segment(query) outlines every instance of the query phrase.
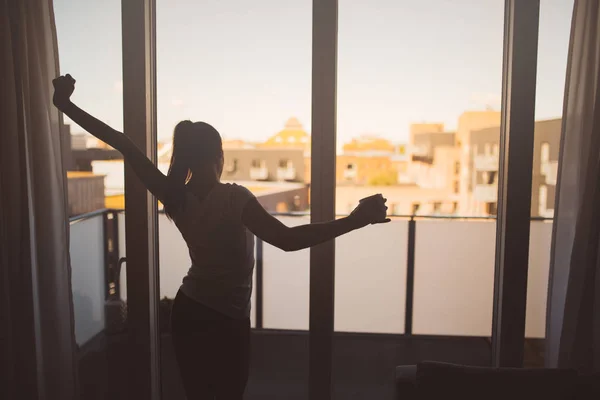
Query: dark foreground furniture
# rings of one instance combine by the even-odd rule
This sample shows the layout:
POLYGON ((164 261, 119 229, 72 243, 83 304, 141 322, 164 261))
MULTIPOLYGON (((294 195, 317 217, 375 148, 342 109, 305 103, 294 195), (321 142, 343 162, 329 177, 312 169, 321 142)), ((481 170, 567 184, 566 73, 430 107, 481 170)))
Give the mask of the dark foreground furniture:
POLYGON ((432 399, 491 400, 530 400, 534 399, 549 400, 600 400, 600 375, 582 375, 573 370, 551 369, 473 367, 453 364, 433 362, 424 362, 411 366, 400 366, 396 368, 396 399, 401 400, 419 399, 426 400, 432 399))

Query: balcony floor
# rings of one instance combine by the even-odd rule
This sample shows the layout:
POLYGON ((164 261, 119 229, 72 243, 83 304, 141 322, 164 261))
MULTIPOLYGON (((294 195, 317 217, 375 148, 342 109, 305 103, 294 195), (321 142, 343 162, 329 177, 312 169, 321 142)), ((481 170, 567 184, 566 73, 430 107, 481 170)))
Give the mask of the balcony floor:
MULTIPOLYGON (((394 391, 394 371, 396 366, 412 364, 422 360, 434 360, 476 365, 490 365, 490 345, 486 338, 413 336, 344 334, 336 334, 334 338, 334 359, 333 382, 335 399, 392 399, 394 391)), ((281 399, 308 400, 308 334, 304 332, 263 330, 253 332, 251 374, 245 398, 249 400, 281 399)), ((125 336, 97 337, 95 349, 82 350, 83 356, 80 360, 80 379, 83 399, 129 399, 127 392, 127 344, 125 336)), ((180 382, 169 335, 162 335, 162 381, 163 399, 174 400, 185 400, 180 382)))

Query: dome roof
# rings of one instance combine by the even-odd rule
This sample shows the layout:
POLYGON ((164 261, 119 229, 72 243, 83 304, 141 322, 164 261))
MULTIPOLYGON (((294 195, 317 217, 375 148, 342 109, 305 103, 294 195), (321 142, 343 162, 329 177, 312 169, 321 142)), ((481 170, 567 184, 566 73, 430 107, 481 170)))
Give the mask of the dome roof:
POLYGON ((294 117, 290 117, 286 122, 283 129, 268 139, 264 144, 268 146, 285 147, 307 147, 310 143, 310 135, 306 132, 298 119, 294 117))

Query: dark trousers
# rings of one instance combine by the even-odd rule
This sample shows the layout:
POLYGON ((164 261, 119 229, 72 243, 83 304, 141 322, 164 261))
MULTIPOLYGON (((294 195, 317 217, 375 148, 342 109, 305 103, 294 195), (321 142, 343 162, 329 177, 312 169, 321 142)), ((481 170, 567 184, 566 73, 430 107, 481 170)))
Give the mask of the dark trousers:
POLYGON ((174 302, 171 315, 172 337, 176 357, 187 399, 192 400, 237 400, 242 399, 248 378, 250 347, 250 319, 239 320, 231 318, 191 299, 179 291, 174 302))

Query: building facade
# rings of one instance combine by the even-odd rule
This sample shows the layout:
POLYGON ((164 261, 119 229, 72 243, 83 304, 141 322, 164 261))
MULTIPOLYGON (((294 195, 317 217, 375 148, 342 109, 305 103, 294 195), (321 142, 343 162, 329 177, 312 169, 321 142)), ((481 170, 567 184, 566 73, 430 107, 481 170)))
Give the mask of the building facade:
MULTIPOLYGON (((531 217, 553 217, 559 152, 562 119, 553 119, 535 122, 534 135, 534 150, 532 180, 531 217)), ((470 164, 472 168, 469 172, 470 183, 469 188, 472 194, 471 212, 486 215, 496 215, 497 207, 500 127, 494 127, 471 132, 470 137, 471 148, 470 157, 470 164)))

